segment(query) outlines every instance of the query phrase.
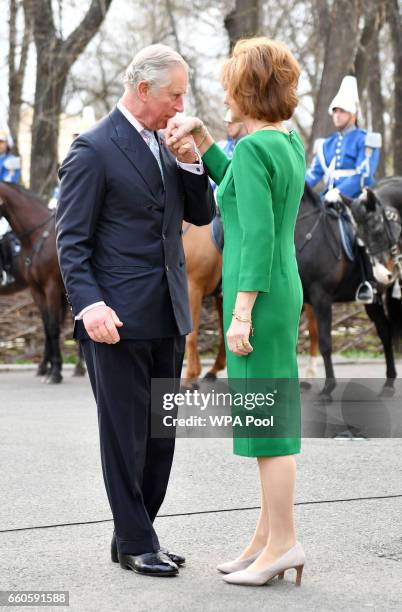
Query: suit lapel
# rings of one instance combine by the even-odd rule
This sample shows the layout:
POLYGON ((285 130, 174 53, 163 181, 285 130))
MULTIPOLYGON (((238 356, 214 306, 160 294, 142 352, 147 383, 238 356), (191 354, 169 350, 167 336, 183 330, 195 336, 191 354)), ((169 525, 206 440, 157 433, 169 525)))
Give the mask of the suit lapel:
POLYGON ((163 182, 158 164, 152 152, 139 133, 128 121, 116 107, 109 115, 115 129, 115 133, 110 137, 114 143, 139 172, 148 186, 154 196, 159 200, 163 191, 163 182))

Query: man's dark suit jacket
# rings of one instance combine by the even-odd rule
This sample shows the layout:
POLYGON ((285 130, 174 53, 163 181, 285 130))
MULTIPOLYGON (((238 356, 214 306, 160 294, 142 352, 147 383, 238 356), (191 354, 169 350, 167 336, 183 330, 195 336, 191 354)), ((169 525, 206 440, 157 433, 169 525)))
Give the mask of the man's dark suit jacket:
MULTIPOLYGON (((157 161, 142 137, 116 107, 110 114, 74 141, 59 173, 61 181, 56 217, 57 244, 60 266, 70 305, 75 316, 86 306, 102 300, 115 311, 125 326, 118 329, 121 338, 142 339, 167 337, 178 333, 183 335, 191 331, 191 327, 181 226, 183 219, 196 225, 208 224, 215 216, 215 205, 207 174, 199 175, 178 168, 174 157, 165 146, 163 139, 158 136, 164 173, 164 186, 157 161)), ((89 338, 81 321, 75 321, 74 337, 78 339, 89 338)))

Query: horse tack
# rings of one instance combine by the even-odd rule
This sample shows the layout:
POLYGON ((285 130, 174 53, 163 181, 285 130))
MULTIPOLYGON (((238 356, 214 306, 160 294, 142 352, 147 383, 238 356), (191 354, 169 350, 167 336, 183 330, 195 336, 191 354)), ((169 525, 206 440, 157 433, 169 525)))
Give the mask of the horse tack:
MULTIPOLYGON (((47 228, 42 234, 40 238, 35 242, 32 248, 31 252, 29 256, 25 257, 24 262, 26 268, 28 268, 32 265, 33 257, 38 254, 39 254, 46 240, 50 236, 50 232, 47 228)), ((54 218, 54 214, 52 214, 49 219, 45 222, 23 234, 23 236, 29 235, 44 225, 48 225, 54 218)))
MULTIPOLYGON (((306 233, 304 242, 297 249, 300 253, 309 241, 310 242, 313 237, 315 231, 319 225, 322 220, 323 224, 324 234, 328 228, 327 224, 327 220, 329 216, 337 219, 338 215, 334 215, 335 211, 324 209, 318 212, 318 216, 312 228, 306 233)), ((342 257, 342 246, 340 246, 339 252, 335 252, 332 246, 330 241, 327 241, 335 257, 339 261, 342 257)), ((315 210, 310 213, 303 215, 298 219, 299 221, 309 217, 313 214, 317 214, 315 210)), ((336 237, 331 230, 331 231, 336 243, 336 237)))

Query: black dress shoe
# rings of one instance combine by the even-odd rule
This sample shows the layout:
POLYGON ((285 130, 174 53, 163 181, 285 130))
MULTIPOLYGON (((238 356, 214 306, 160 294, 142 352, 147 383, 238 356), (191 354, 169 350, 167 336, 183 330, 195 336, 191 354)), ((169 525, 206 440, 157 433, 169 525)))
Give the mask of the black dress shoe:
POLYGON ((176 565, 180 566, 184 565, 186 560, 184 556, 169 551, 165 548, 161 548, 160 551, 166 554, 176 565))
POLYGON ((150 576, 166 577, 175 576, 178 574, 178 568, 176 564, 172 562, 168 556, 160 551, 156 552, 152 552, 139 555, 131 555, 118 553, 119 565, 124 569, 132 570, 137 573, 150 576))
MULTIPOLYGON (((185 562, 185 558, 184 556, 169 552, 166 548, 161 548, 160 550, 169 557, 172 562, 181 567, 185 562)), ((111 545, 111 558, 112 562, 118 563, 119 561, 116 541, 115 534, 113 534, 111 545)))

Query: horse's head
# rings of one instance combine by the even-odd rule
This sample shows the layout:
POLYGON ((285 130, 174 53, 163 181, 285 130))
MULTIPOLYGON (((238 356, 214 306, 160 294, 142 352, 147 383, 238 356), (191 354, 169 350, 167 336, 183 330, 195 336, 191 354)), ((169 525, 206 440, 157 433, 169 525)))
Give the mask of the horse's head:
POLYGON ((400 245, 402 224, 400 215, 397 209, 391 206, 384 206, 374 191, 367 187, 360 196, 349 204, 357 229, 358 236, 364 244, 373 265, 374 276, 379 283, 387 285, 393 282, 400 273, 401 265, 400 245))

